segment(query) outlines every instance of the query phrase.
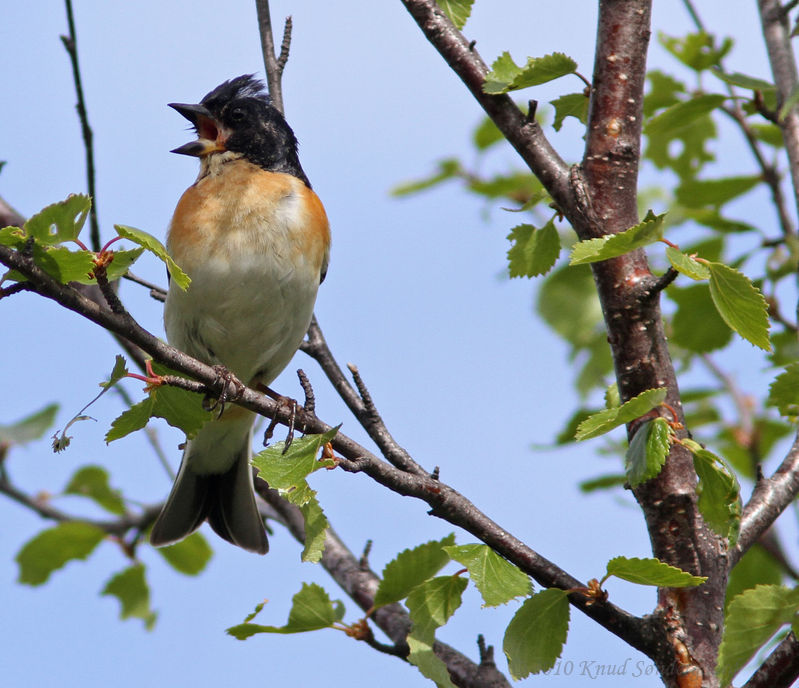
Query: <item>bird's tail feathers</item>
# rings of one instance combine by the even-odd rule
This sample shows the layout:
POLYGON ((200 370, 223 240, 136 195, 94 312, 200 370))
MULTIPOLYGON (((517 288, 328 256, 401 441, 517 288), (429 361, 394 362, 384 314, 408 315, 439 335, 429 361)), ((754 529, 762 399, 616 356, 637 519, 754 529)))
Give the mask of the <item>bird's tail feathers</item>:
POLYGON ((226 540, 246 550, 264 554, 269 550, 263 522, 257 507, 254 495, 252 470, 249 463, 250 447, 250 436, 248 432, 246 441, 228 470, 222 473, 200 475, 190 468, 196 462, 191 441, 187 445, 178 475, 168 498, 151 531, 150 542, 156 547, 175 543, 193 532, 207 519, 214 531, 226 540))

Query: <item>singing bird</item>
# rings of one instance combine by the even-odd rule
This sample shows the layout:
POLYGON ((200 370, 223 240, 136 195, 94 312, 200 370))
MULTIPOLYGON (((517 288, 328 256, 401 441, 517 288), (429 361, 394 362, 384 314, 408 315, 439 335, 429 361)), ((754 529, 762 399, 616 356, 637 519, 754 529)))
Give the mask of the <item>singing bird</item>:
MULTIPOLYGON (((300 165, 295 134, 253 75, 243 75, 220 84, 196 104, 169 104, 193 125, 198 139, 171 151, 200 158, 200 175, 180 198, 168 231, 167 251, 192 279, 186 292, 171 282, 163 315, 167 338, 171 345, 208 364, 222 366, 247 385, 269 385, 290 362, 309 326, 319 285, 325 277, 329 256, 330 232, 325 210, 300 165)), ((250 457, 254 413, 229 404, 219 418, 208 422, 185 447, 177 479, 150 535, 153 546, 172 544, 193 532, 207 519, 213 530, 226 540, 251 552, 267 553, 268 542, 254 496, 250 457)))

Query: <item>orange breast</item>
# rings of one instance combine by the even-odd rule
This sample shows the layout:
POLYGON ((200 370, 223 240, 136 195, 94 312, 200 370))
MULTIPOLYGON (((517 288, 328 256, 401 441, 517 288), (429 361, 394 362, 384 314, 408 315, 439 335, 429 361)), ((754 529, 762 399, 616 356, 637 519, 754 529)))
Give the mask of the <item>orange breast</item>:
POLYGON ((269 172, 242 159, 226 163, 216 175, 204 177, 186 190, 178 203, 169 231, 167 246, 173 258, 191 276, 194 267, 211 257, 235 260, 237 256, 265 253, 295 262, 307 261, 323 272, 327 262, 330 239, 329 223, 321 201, 302 181, 288 174, 269 172))

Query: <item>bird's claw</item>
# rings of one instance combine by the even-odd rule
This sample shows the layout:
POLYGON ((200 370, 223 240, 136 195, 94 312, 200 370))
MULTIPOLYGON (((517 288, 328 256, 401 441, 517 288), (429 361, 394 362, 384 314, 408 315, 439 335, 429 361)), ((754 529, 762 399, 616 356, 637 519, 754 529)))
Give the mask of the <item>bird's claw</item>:
POLYGON ((246 387, 235 375, 222 365, 215 365, 213 368, 216 374, 215 385, 223 380, 224 386, 221 393, 216 397, 210 395, 206 395, 203 401, 203 409, 210 412, 218 409, 217 418, 221 417, 227 402, 239 398, 246 387), (233 393, 229 392, 232 385, 233 393))
POLYGON ((276 400, 278 407, 264 434, 263 445, 267 446, 269 440, 273 437, 274 431, 278 423, 278 416, 281 409, 288 413, 288 432, 284 444, 282 453, 286 454, 293 441, 295 428, 296 414, 298 404, 296 400, 283 396, 277 396, 276 400))

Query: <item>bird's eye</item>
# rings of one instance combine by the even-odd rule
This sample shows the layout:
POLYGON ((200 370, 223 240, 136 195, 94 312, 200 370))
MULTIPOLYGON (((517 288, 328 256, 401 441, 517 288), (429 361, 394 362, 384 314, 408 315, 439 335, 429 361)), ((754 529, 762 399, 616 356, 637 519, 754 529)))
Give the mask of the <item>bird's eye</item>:
POLYGON ((241 122, 245 117, 245 113, 243 108, 237 107, 232 110, 230 115, 232 122, 241 122))

